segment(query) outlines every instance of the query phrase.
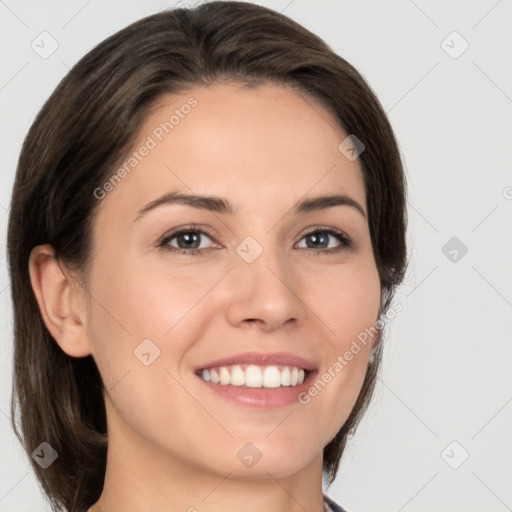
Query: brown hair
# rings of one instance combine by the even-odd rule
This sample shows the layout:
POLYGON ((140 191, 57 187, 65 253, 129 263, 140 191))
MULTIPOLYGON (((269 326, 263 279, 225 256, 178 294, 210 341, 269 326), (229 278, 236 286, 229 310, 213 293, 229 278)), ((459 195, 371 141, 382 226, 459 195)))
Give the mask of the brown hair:
MULTIPOLYGON (((366 147, 358 158, 363 171, 372 246, 382 288, 381 316, 388 310, 396 287, 402 281, 406 268, 406 242, 405 178, 398 147, 386 114, 365 80, 348 62, 336 54, 321 39, 287 17, 272 10, 245 2, 216 1, 191 8, 178 8, 151 15, 119 31, 95 47, 69 71, 40 111, 25 139, 18 164, 12 196, 8 228, 8 257, 14 315, 14 364, 11 408, 13 429, 29 456, 45 440, 58 452, 58 459, 45 470, 30 457, 30 462, 53 509, 84 512, 98 500, 103 489, 107 452, 107 429, 102 380, 92 356, 73 358, 63 352, 47 330, 31 287, 28 266, 29 254, 36 245, 48 243, 54 247, 57 258, 78 274, 85 289, 92 256, 92 227, 99 203, 94 194, 126 155, 148 110, 164 95, 225 80, 253 87, 263 83, 288 85, 323 104, 347 134, 355 134, 366 147), (20 433, 16 423, 16 405, 20 408, 20 433)), ((381 361, 382 335, 355 405, 347 421, 324 449, 324 472, 332 483, 349 435, 353 434, 371 399, 381 361)))

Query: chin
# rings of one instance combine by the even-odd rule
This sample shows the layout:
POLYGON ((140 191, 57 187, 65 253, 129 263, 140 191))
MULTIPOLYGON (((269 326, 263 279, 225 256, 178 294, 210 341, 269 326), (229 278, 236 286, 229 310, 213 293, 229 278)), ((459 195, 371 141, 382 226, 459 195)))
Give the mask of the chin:
POLYGON ((309 458, 303 449, 280 450, 278 446, 270 444, 266 439, 265 442, 245 443, 233 454, 233 458, 224 459, 222 467, 217 467, 216 471, 224 475, 229 474, 231 478, 243 480, 256 479, 268 479, 270 475, 275 478, 285 478, 297 473, 307 465, 312 463, 315 457, 313 452, 309 458), (266 446, 262 445, 266 442, 266 446))

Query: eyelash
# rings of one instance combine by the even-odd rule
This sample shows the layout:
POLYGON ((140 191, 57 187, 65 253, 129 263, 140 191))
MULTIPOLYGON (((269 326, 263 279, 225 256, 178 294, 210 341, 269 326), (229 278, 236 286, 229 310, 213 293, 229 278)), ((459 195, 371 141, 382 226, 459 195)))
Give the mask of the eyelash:
MULTIPOLYGON (((178 253, 184 255, 194 255, 198 256, 203 254, 206 249, 182 249, 168 245, 172 239, 182 234, 191 232, 203 234, 215 241, 213 235, 207 228, 200 228, 194 225, 188 227, 183 228, 165 235, 158 244, 157 247, 172 253, 178 253)), ((320 256, 320 254, 331 254, 340 252, 352 248, 354 244, 353 240, 342 231, 332 228, 326 228, 322 226, 315 226, 314 228, 303 235, 302 239, 309 235, 318 233, 331 235, 337 239, 341 243, 339 247, 328 249, 315 249, 305 248, 307 252, 312 253, 316 256, 320 256)))

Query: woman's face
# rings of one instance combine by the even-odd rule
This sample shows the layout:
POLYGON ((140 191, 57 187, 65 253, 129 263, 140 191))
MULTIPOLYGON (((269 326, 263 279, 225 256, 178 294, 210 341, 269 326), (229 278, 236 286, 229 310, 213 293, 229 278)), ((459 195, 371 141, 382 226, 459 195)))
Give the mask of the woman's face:
POLYGON ((381 290, 370 239, 362 174, 358 159, 349 159, 338 147, 346 137, 323 107, 284 87, 268 86, 245 90, 234 84, 193 89, 182 95, 165 97, 147 118, 124 170, 102 189, 98 215, 94 228, 95 251, 89 289, 91 297, 87 329, 90 349, 105 383, 110 449, 145 464, 177 465, 245 478, 282 477, 321 460, 322 451, 348 417, 362 386, 373 339, 361 344, 357 337, 378 320, 381 290), (336 201, 297 208, 315 197, 345 195, 362 208, 336 201), (193 196, 187 201, 152 203, 169 194, 193 196), (351 239, 351 246, 336 236, 339 230, 351 239), (309 369, 301 386, 301 369, 309 369), (212 383, 217 373, 222 382, 212 383), (220 365, 217 360, 232 359, 220 365))

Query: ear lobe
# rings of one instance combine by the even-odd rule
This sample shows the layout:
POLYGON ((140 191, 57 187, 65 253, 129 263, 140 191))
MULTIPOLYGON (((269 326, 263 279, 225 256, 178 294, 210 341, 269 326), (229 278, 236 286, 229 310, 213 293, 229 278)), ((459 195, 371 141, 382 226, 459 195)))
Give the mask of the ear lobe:
POLYGON ((31 252, 29 259, 29 269, 31 284, 35 294, 44 323, 56 342, 65 353, 73 357, 84 357, 91 354, 90 343, 87 336, 86 321, 86 305, 79 290, 79 286, 72 277, 67 277, 63 272, 55 256, 55 251, 50 244, 35 246, 31 252))

